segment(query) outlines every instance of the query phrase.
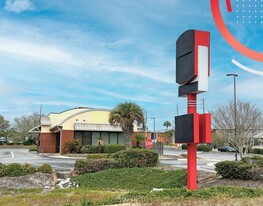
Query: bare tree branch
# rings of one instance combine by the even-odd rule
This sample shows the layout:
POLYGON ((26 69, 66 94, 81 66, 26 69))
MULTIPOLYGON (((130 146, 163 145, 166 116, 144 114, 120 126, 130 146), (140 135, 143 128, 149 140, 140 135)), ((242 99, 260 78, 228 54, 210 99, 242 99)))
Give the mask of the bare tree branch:
POLYGON ((213 121, 213 127, 219 131, 223 137, 229 141, 239 152, 241 159, 244 155, 243 151, 243 147, 247 149, 252 140, 252 138, 258 134, 263 127, 263 120, 262 113, 256 106, 249 103, 242 102, 238 101, 237 104, 237 110, 236 133, 236 137, 235 134, 234 104, 231 100, 227 105, 223 106, 216 106, 212 113, 213 121))

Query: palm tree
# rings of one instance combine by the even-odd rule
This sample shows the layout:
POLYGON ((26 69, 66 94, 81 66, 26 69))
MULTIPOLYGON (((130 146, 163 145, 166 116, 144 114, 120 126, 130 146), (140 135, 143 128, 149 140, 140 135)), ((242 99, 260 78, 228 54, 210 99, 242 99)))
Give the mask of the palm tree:
POLYGON ((111 125, 119 125, 122 127, 124 139, 125 144, 126 148, 131 148, 131 137, 134 131, 133 130, 133 123, 135 122, 138 124, 144 124, 144 117, 142 109, 136 104, 134 103, 127 102, 119 104, 110 112, 109 121, 111 125))
POLYGON ((163 127, 164 125, 166 127, 166 131, 168 131, 168 129, 171 125, 172 124, 168 121, 166 121, 163 123, 163 127))

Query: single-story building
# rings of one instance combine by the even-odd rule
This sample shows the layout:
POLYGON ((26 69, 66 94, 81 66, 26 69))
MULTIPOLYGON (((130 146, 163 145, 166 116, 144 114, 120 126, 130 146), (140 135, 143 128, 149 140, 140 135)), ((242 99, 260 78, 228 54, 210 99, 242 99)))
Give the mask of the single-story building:
MULTIPOLYGON (((122 133, 122 128, 119 126, 114 126, 109 124, 109 115, 111 110, 103 109, 98 109, 83 107, 78 107, 73 109, 67 110, 60 113, 51 113, 46 116, 41 116, 41 123, 39 126, 35 127, 30 130, 31 133, 39 133, 39 137, 38 150, 41 153, 57 153, 64 154, 63 145, 68 141, 76 139, 80 141, 81 145, 97 145, 99 137, 103 139, 104 144, 124 144, 124 139, 122 133)), ((135 123, 134 125, 134 129, 135 133, 139 129, 135 123)))

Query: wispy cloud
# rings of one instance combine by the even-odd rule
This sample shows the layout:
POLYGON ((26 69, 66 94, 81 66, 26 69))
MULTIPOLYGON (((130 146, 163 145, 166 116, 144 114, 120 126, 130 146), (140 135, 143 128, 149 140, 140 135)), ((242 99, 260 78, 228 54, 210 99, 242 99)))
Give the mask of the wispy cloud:
POLYGON ((4 7, 6 11, 12 11, 10 12, 20 13, 26 11, 30 11, 35 10, 35 8, 33 4, 28 0, 6 0, 5 7, 4 7))
POLYGON ((97 89, 100 93, 105 95, 105 94, 112 97, 128 100, 144 102, 153 102, 157 100, 153 97, 151 97, 146 95, 140 96, 142 95, 135 95, 135 96, 119 94, 120 93, 113 92, 103 89, 97 89))
POLYGON ((17 40, 9 38, 4 37, 0 37, 0 45, 1 43, 0 51, 5 52, 7 52, 16 55, 28 56, 30 58, 34 58, 41 59, 47 61, 55 62, 72 65, 76 66, 80 66, 84 63, 80 61, 75 59, 74 58, 71 54, 65 52, 58 48, 54 46, 50 46, 42 44, 25 41, 17 40))
POLYGON ((73 103, 74 102, 60 101, 36 101, 34 102, 33 103, 33 104, 38 105, 53 106, 63 106, 74 107, 81 106, 75 102, 73 103))

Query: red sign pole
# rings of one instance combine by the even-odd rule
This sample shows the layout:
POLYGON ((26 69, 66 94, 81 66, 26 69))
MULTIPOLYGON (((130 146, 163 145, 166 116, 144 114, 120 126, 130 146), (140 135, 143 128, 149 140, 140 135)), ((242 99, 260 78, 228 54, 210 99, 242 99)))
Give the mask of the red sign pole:
MULTIPOLYGON (((197 188, 197 144, 195 143, 188 143, 187 148, 187 188, 190 190, 196 190, 197 188)), ((196 102, 197 104, 196 98, 196 94, 190 94, 188 95, 187 96, 187 110, 188 114, 196 113, 196 102)))

